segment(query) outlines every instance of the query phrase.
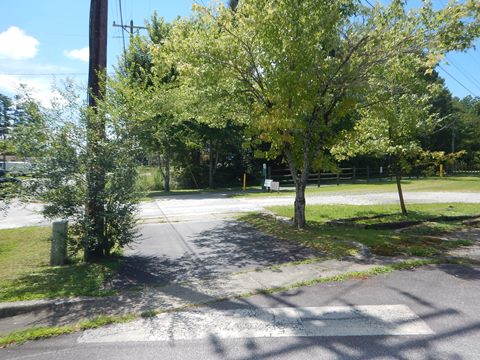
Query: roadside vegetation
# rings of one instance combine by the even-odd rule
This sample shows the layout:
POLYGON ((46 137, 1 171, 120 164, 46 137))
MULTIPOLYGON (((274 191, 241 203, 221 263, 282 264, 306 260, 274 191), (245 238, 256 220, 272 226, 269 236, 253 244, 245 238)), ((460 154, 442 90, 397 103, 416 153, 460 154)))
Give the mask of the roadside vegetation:
POLYGON ((69 264, 59 267, 49 267, 51 229, 47 227, 26 227, 15 229, 0 230, 0 302, 79 296, 104 296, 111 295, 116 292, 106 286, 115 273, 119 265, 119 258, 114 257, 95 263, 83 263, 79 257, 71 258, 69 264))
MULTIPOLYGON (((302 230, 297 230, 288 223, 277 220, 270 215, 252 214, 241 216, 240 220, 244 221, 262 231, 278 238, 297 242, 301 244, 324 252, 325 256, 336 257, 355 255, 358 251, 358 243, 367 247, 374 255, 389 256, 414 256, 427 257, 441 255, 452 248, 471 245, 474 239, 451 234, 465 227, 464 220, 470 217, 480 216, 480 210, 477 204, 454 204, 420 204, 410 205, 411 211, 407 217, 399 213, 397 205, 382 205, 366 206, 344 205, 310 205, 307 209, 307 215, 311 220, 308 227, 302 230)), ((291 218, 293 214, 293 209, 290 205, 285 207, 274 207, 268 208, 279 216, 291 218)))

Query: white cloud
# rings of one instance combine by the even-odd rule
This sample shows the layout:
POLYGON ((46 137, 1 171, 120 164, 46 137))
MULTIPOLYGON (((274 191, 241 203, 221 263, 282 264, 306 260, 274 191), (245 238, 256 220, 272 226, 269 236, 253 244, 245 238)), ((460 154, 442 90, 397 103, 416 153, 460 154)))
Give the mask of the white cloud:
POLYGON ((37 54, 38 50, 39 41, 33 37, 25 34, 25 32, 17 27, 13 26, 7 30, 1 33, 0 34, 0 58, 9 59, 16 59, 14 60, 34 58, 37 54))
POLYGON ((89 60, 89 47, 83 47, 85 48, 78 49, 74 49, 70 51, 64 51, 64 54, 68 57, 72 59, 80 60, 86 62, 90 61, 89 60))
MULTIPOLYGON (((75 68, 50 64, 26 63, 23 61, 18 61, 4 60, 0 59, 0 93, 10 97, 20 93, 20 88, 23 83, 29 90, 30 95, 44 106, 49 108, 52 101, 58 100, 59 96, 58 91, 54 91, 54 84, 60 84, 66 76, 60 74, 77 73, 79 70, 75 68)), ((83 85, 86 81, 86 74, 82 73, 78 75, 68 76, 76 81, 78 84, 83 85)))
POLYGON ((46 107, 51 107, 52 102, 61 100, 61 96, 53 86, 56 80, 52 77, 33 77, 13 76, 1 75, 0 73, 0 92, 8 96, 12 96, 20 93, 21 86, 25 86, 29 94, 42 105, 46 107))

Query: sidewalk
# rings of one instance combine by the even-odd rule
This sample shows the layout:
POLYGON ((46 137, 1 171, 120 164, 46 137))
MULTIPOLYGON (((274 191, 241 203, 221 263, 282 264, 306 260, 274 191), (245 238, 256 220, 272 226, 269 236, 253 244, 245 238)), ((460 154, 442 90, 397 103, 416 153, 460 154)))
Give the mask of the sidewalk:
POLYGON ((13 331, 40 326, 59 326, 77 322, 83 319, 91 318, 101 315, 116 315, 139 314, 150 311, 174 310, 190 306, 205 304, 220 300, 256 293, 278 287, 284 287, 321 278, 328 278, 352 272, 367 271, 379 266, 393 264, 393 259, 382 259, 364 260, 351 259, 347 260, 329 260, 306 264, 288 265, 245 272, 229 274, 221 278, 177 283, 161 287, 146 287, 137 291, 126 292, 118 296, 99 298, 79 298, 17 302, 13 303, 0 303, 0 337, 13 331))

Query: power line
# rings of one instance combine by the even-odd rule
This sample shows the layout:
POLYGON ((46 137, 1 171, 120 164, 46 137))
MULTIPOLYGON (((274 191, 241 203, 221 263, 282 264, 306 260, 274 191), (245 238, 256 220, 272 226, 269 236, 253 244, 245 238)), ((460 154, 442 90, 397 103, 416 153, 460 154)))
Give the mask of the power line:
POLYGON ((371 8, 375 8, 374 7, 369 0, 365 0, 365 1, 371 8))
POLYGON ((455 81, 466 90, 472 95, 476 97, 478 96, 475 93, 469 89, 463 84, 447 71, 439 64, 438 67, 441 69, 455 81))
MULTIPOLYGON (((439 64, 438 66, 448 75, 455 81, 472 95, 477 96, 474 92, 469 89, 446 70, 439 64)), ((467 75, 461 70, 452 62, 452 66, 453 65, 467 78, 471 81, 473 85, 480 89, 480 87, 476 84, 477 80, 467 75)), ((369 0, 365 0, 365 1, 371 8, 375 8, 369 0)), ((444 2, 442 0, 442 4, 444 7, 446 6, 444 2)), ((473 58, 472 54, 469 55, 473 58)))
POLYGON ((476 65, 480 66, 480 62, 478 62, 477 58, 473 56, 474 55, 470 52, 467 52, 467 53, 473 60, 476 64, 476 65))
POLYGON ((446 57, 450 64, 454 66, 464 77, 470 81, 472 85, 473 85, 478 89, 480 90, 480 82, 477 80, 472 76, 465 71, 460 65, 456 65, 454 61, 447 55, 446 56, 446 57))

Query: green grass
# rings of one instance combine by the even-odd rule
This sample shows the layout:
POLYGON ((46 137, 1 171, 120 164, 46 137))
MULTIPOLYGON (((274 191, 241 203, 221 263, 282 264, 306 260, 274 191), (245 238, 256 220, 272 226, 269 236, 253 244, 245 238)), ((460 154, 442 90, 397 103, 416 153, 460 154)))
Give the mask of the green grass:
POLYGON ((35 271, 39 266, 47 265, 50 249, 50 241, 51 229, 47 227, 24 227, 24 228, 0 230, 0 285, 6 281, 14 279, 25 273, 35 271))
MULTIPOLYGON (((371 205, 310 205, 306 206, 306 218, 311 221, 323 223, 332 220, 345 219, 359 217, 375 216, 380 214, 388 216, 371 220, 362 220, 362 222, 380 222, 404 220, 420 220, 440 216, 476 215, 480 213, 480 204, 452 203, 435 203, 433 204, 410 204, 406 207, 409 213, 407 217, 403 216, 399 211, 399 204, 371 205)), ((280 216, 293 217, 293 206, 274 206, 268 208, 280 216)))
MULTIPOLYGON (((402 184, 404 192, 413 191, 436 192, 480 192, 480 176, 471 175, 471 176, 434 177, 423 179, 406 179, 402 180, 402 184)), ((320 187, 312 186, 307 187, 306 194, 315 194, 340 192, 359 193, 397 192, 395 181, 385 180, 381 182, 375 181, 367 183, 331 185, 325 185, 320 187)), ((258 188, 251 188, 245 193, 238 193, 232 194, 232 196, 262 197, 287 196, 293 196, 295 193, 293 188, 285 188, 278 192, 266 192, 262 191, 258 188)))
MULTIPOLYGON (((156 191, 145 191, 140 194, 140 201, 149 201, 156 197, 173 196, 191 195, 204 194, 216 194, 214 193, 222 194, 226 194, 231 197, 237 196, 241 192, 241 188, 229 187, 222 188, 217 188, 211 189, 207 188, 197 189, 172 190, 168 192, 162 190, 156 191)), ((255 191, 261 191, 259 187, 251 187, 246 190, 255 191)))
POLYGON ((112 258, 99 263, 89 264, 78 261, 61 267, 49 267, 50 235, 51 229, 47 227, 27 227, 15 229, 0 230, 0 301, 4 302, 36 299, 81 296, 105 296, 115 294, 114 290, 104 287, 116 272, 119 266, 119 258, 112 258))
POLYGON ((161 191, 163 188, 163 182, 162 177, 158 168, 154 167, 141 166, 137 168, 138 173, 137 186, 143 191, 161 191))
MULTIPOLYGON (((143 166, 137 167, 138 173, 137 186, 139 190, 140 201, 148 201, 155 197, 166 196, 188 195, 206 193, 211 193, 222 192, 233 193, 241 191, 241 184, 237 187, 223 187, 212 189, 207 188, 193 189, 177 189, 166 192, 163 189, 163 179, 158 168, 157 167, 143 166)), ((174 184, 170 185, 174 187, 174 184)))
POLYGON ((224 192, 232 192, 236 190, 229 188, 223 188, 221 189, 193 189, 177 190, 173 190, 166 192, 162 190, 154 191, 146 191, 141 193, 140 201, 147 201, 153 198, 158 197, 171 196, 192 195, 205 193, 205 194, 209 193, 224 192))
POLYGON ((72 325, 45 327, 35 327, 13 332, 3 337, 0 337, 0 348, 12 344, 21 344, 27 341, 35 340, 63 335, 78 331, 96 328, 107 325, 117 323, 122 323, 134 320, 137 317, 134 315, 128 315, 124 316, 101 316, 88 320, 84 320, 72 325))
MULTIPOLYGON (((480 176, 471 175, 471 176, 434 177, 423 179, 406 179, 402 180, 402 185, 405 192, 414 192, 418 191, 429 192, 480 192, 480 176)), ((175 190, 167 193, 162 190, 145 189, 141 194, 141 201, 147 201, 160 196, 170 196, 187 195, 207 193, 226 193, 231 197, 263 197, 294 196, 295 194, 293 187, 285 187, 278 192, 267 192, 262 190, 260 186, 249 186, 244 193, 240 187, 229 187, 213 189, 195 189, 175 190)), ((315 195, 325 193, 365 193, 396 192, 397 190, 395 181, 383 180, 382 182, 374 181, 366 183, 331 185, 324 185, 320 187, 314 186, 308 186, 306 190, 307 195, 315 195)))
MULTIPOLYGON (((287 286, 276 287, 256 292, 248 295, 249 296, 253 296, 259 294, 272 294, 287 291, 301 287, 310 286, 323 283, 338 282, 359 279, 363 280, 375 276, 391 273, 397 270, 412 270, 418 267, 428 265, 437 264, 443 262, 443 261, 431 259, 419 259, 417 260, 408 260, 387 265, 377 266, 365 271, 359 271, 349 272, 329 277, 323 277, 297 282, 287 286)), ((242 296, 247 298, 247 295, 242 296)))
MULTIPOLYGON (((404 217, 398 213, 398 206, 392 205, 359 206, 351 205, 313 205, 307 206, 306 214, 309 226, 303 230, 298 230, 290 225, 275 220, 271 217, 266 215, 252 214, 241 216, 240 220, 247 222, 262 231, 281 239, 294 241, 316 249, 331 257, 340 257, 356 253, 357 249, 348 241, 355 241, 368 247, 376 255, 394 256, 402 255, 411 256, 438 256, 450 249, 461 246, 471 245, 473 239, 466 239, 445 241, 441 237, 464 226, 458 221, 449 221, 429 222, 399 231, 384 229, 369 229, 348 224, 344 225, 329 225, 327 221, 352 218, 362 216, 372 216, 382 214, 389 216, 376 220, 380 222, 429 218, 435 216, 444 215, 479 214, 480 210, 477 204, 419 204, 410 206, 410 216, 404 217)), ((293 216, 293 206, 268 208, 278 215, 289 217, 293 216)))

